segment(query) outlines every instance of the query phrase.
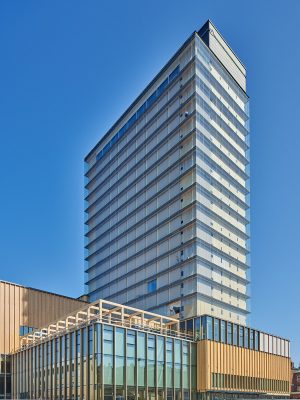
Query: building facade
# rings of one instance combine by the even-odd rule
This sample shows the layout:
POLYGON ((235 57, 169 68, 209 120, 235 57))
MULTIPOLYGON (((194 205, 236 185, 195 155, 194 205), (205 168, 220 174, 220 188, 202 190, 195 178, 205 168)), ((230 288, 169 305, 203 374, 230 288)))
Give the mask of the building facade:
POLYGON ((4 281, 0 281, 0 398, 11 398, 11 372, 12 370, 10 354, 19 348, 21 337, 44 325, 53 321, 62 316, 82 307, 85 302, 75 299, 27 287, 4 281))
POLYGON ((13 366, 14 398, 41 399, 120 399, 190 399, 196 396, 196 345, 192 338, 180 332, 178 320, 169 318, 116 304, 109 302, 101 301, 90 305, 60 321, 24 338, 23 349, 13 356, 13 366))
POLYGON ((13 399, 51 399, 122 400, 127 399, 188 400, 193 399, 213 400, 238 398, 243 399, 280 399, 289 398, 290 376, 289 341, 282 339, 231 323, 206 316, 194 321, 195 330, 186 331, 188 323, 183 326, 178 319, 160 315, 103 300, 99 300, 82 308, 82 309, 21 338, 20 347, 12 356, 13 399), (244 329, 249 329, 247 336, 244 329), (196 329, 200 323, 200 331, 196 329))
POLYGON ((167 315, 179 313, 184 318, 208 314, 246 325, 248 312, 249 256, 249 112, 245 68, 212 24, 208 21, 198 32, 194 32, 136 100, 86 157, 86 279, 87 291, 92 301, 103 298, 167 315))
POLYGON ((300 399, 300 365, 299 368, 297 368, 293 365, 292 364, 291 377, 291 398, 296 399, 300 399))

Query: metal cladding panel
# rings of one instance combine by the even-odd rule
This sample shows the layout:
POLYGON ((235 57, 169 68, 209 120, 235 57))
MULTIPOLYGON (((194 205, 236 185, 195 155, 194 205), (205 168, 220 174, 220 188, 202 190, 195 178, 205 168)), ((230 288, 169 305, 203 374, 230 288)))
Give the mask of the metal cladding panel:
POLYGON ((241 87, 246 92, 246 69, 219 33, 212 23, 209 21, 200 29, 199 34, 202 39, 227 70, 241 87))
POLYGON ((252 379, 252 388, 245 388, 241 379, 237 380, 235 388, 223 384, 222 390, 234 392, 249 392, 262 393, 266 392, 271 395, 289 396, 290 368, 290 358, 239 347, 208 340, 197 341, 197 374, 197 391, 204 392, 214 390, 214 385, 212 381, 212 374, 224 375, 233 377, 248 378, 252 379), (270 388, 262 387, 258 380, 271 380, 274 382, 279 381, 285 383, 285 388, 281 388, 275 384, 270 388))
POLYGON ((15 350, 19 346, 20 334, 20 327, 24 326, 37 328, 53 321, 81 307, 85 303, 79 300, 66 297, 21 286, 8 282, 0 281, 0 354, 7 354, 15 350))

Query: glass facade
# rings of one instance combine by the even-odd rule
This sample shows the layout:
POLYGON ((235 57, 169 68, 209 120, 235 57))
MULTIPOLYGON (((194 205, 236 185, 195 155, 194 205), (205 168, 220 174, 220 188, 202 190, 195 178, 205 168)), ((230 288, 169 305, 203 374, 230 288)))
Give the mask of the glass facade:
POLYGON ((11 392, 12 394, 11 387, 11 357, 8 355, 0 354, 0 399, 11 399, 11 392))
MULTIPOLYGON (((182 47, 88 155, 85 159, 86 197, 86 279, 87 291, 92 301, 102 298, 168 315, 180 312, 185 318, 205 314, 218 316, 236 323, 247 324, 249 294, 247 289, 249 279, 249 98, 223 63, 196 33, 182 47)), ((236 331, 232 338, 236 342, 236 331)))
POLYGON ((205 315, 200 317, 182 321, 179 328, 184 332, 194 335, 195 340, 204 340, 206 339, 241 347, 264 352, 285 357, 290 357, 290 341, 285 339, 268 334, 254 329, 217 318, 211 316, 205 315))
POLYGON ((103 400, 146 398, 152 399, 187 400, 195 397, 196 385, 196 343, 176 338, 106 324, 96 323, 68 333, 23 350, 13 356, 15 392, 19 398, 68 399, 105 399, 103 400))
MULTIPOLYGON (((199 240, 197 252, 199 258, 197 271, 198 275, 197 280, 200 314, 209 314, 241 324, 246 324, 249 311, 248 307, 249 297, 247 288, 249 283, 249 178, 249 101, 248 96, 226 69, 222 59, 218 59, 215 55, 201 39, 196 37, 195 83, 196 87, 196 119, 197 193, 196 197, 199 204, 197 208, 197 217, 199 221, 197 233, 199 240)), ((232 342, 236 345, 238 332, 233 324, 232 329, 232 342)))

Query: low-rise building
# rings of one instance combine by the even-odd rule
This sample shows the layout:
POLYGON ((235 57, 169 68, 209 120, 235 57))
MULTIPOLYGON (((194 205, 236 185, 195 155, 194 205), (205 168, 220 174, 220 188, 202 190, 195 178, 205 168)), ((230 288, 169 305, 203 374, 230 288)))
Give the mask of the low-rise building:
POLYGON ((292 365, 291 378, 291 398, 296 399, 300 399, 300 364, 298 368, 296 368, 293 363, 292 365))
POLYGON ((21 339, 19 350, 13 354, 13 398, 20 399, 88 399, 92 400, 133 399, 165 399, 170 400, 248 398, 289 398, 290 390, 290 358, 288 341, 225 321, 206 316, 193 321, 193 327, 200 326, 200 330, 186 330, 187 325, 180 323, 178 318, 165 316, 103 300, 99 300, 43 328, 28 334, 21 339), (249 329, 248 334, 241 335, 241 328, 249 329))
POLYGON ((19 348, 20 342, 20 338, 38 328, 82 307, 86 302, 72 298, 8 282, 0 281, 0 398, 11 398, 11 359, 10 354, 19 348))

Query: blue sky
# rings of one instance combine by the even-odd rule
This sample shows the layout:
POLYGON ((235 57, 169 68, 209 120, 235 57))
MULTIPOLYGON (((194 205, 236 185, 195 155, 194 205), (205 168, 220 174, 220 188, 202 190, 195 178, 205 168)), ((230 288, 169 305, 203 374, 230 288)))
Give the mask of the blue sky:
POLYGON ((11 281, 72 296, 79 296, 83 290, 83 168, 84 156, 192 32, 200 27, 210 17, 247 67, 248 79, 248 92, 251 98, 251 216, 252 308, 251 325, 292 339, 292 353, 295 361, 300 362, 299 276, 300 270, 299 254, 300 196, 299 162, 300 133, 299 124, 300 63, 299 30, 300 2, 296 0, 279 1, 273 0, 213 0, 207 1, 151 0, 105 1, 91 0, 14 1, 4 0, 0 2, 0 132, 1 136, 0 157, 0 279, 11 281))

